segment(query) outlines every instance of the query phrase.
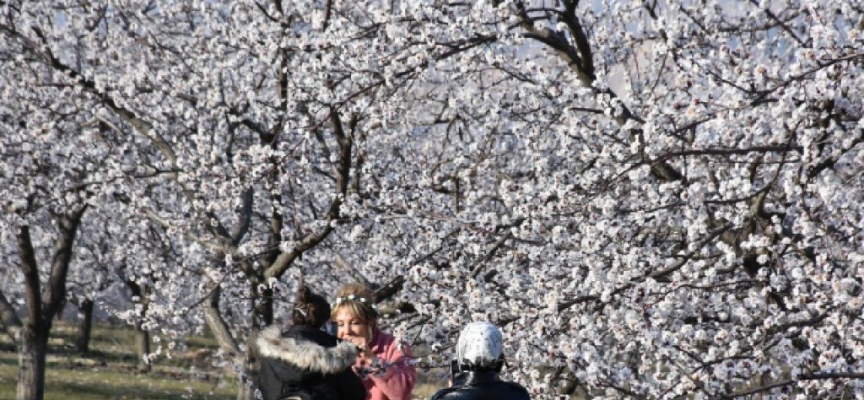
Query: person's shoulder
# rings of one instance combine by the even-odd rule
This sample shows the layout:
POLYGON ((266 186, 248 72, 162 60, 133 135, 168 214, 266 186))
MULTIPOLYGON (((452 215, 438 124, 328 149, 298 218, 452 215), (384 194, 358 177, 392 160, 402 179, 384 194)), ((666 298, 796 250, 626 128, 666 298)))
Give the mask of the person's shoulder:
POLYGON ((326 348, 333 347, 339 344, 339 340, 332 335, 319 329, 307 326, 290 326, 282 332, 282 337, 298 340, 307 341, 322 346, 326 348))
POLYGON ((441 389, 432 396, 429 400, 446 400, 454 396, 449 396, 447 395, 454 394, 460 389, 457 387, 451 387, 447 388, 441 389))
POLYGON ((339 344, 340 341, 335 337, 323 331, 315 329, 307 329, 302 332, 302 337, 324 347, 333 347, 339 344))
POLYGON ((396 340, 395 336, 392 334, 383 330, 378 329, 376 333, 376 338, 379 343, 383 345, 389 345, 395 342, 396 340))
POLYGON ((407 355, 410 354, 411 350, 410 345, 401 340, 396 338, 393 334, 379 330, 376 335, 373 346, 373 351, 383 351, 389 353, 394 353, 398 350, 407 355))
POLYGON ((501 384, 505 385, 506 389, 513 391, 515 395, 517 391, 520 398, 524 400, 530 399, 530 394, 527 389, 523 386, 515 382, 505 381, 500 381, 501 384))

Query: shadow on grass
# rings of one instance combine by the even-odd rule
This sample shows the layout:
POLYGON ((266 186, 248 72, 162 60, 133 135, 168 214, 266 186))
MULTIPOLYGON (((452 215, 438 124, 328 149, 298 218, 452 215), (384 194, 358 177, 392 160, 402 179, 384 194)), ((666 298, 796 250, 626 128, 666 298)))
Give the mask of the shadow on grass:
MULTIPOLYGON (((73 346, 64 344, 48 344, 47 354, 50 356, 86 358, 100 360, 108 362, 137 362, 137 355, 133 353, 130 349, 105 349, 100 346, 92 346, 85 354, 78 351, 73 346)), ((0 352, 6 351, 12 353, 17 351, 14 347, 10 350, 0 350, 0 352)))
POLYGON ((11 366, 17 368, 18 364, 18 360, 17 357, 0 357, 0 365, 11 366))
POLYGON ((200 399, 206 398, 215 400, 228 399, 233 396, 215 395, 204 397, 199 393, 184 390, 180 391, 158 390, 142 385, 127 385, 123 388, 119 388, 110 386, 102 386, 73 382, 65 382, 50 388, 50 391, 55 391, 68 394, 73 400, 76 395, 86 395, 90 397, 103 397, 109 399, 125 399, 156 400, 187 400, 191 398, 200 399))
POLYGON ((78 356, 107 361, 133 363, 137 362, 138 358, 135 354, 127 352, 119 352, 115 351, 111 352, 95 349, 85 354, 75 353, 71 353, 78 356))
MULTIPOLYGON (((104 396, 107 398, 111 398, 117 395, 117 388, 106 386, 99 386, 90 384, 71 382, 64 382, 61 384, 52 384, 50 388, 46 386, 46 392, 60 392, 74 396, 75 394, 98 395, 104 396)), ((140 388, 135 388, 137 392, 130 388, 128 388, 130 393, 136 393, 140 395, 145 394, 140 392, 140 388)))

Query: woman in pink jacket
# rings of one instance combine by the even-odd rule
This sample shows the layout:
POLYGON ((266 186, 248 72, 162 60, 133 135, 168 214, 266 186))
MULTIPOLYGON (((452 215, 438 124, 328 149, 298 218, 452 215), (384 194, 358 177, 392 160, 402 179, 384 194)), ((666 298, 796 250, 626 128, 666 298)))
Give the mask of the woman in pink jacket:
POLYGON ((366 400, 411 400, 411 394, 416 381, 416 372, 411 362, 412 358, 410 346, 396 340, 394 336, 378 329, 376 322, 378 316, 374 303, 374 294, 362 284, 348 284, 339 290, 332 309, 331 318, 337 327, 337 337, 353 342, 361 350, 353 368, 362 381, 367 390, 366 400))

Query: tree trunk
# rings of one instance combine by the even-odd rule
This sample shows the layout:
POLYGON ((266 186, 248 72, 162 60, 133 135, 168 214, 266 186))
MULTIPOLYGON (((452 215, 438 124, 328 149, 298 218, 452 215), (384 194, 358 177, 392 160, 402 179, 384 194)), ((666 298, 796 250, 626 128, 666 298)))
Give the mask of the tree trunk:
POLYGON ((256 400, 254 395, 257 385, 257 376, 255 372, 255 360, 252 352, 255 335, 250 336, 246 352, 242 352, 236 340, 223 317, 219 308, 221 296, 221 289, 217 282, 210 282, 210 293, 207 299, 203 304, 205 320, 209 329, 213 334, 226 359, 239 368, 229 369, 230 373, 236 371, 239 381, 237 400, 256 400))
POLYGON ((241 384, 237 398, 237 400, 254 400, 256 399, 255 395, 256 385, 250 385, 244 380, 241 384))
POLYGON ((94 304, 93 300, 89 299, 85 299, 79 307, 80 315, 78 327, 78 333, 75 344, 76 350, 78 353, 85 354, 89 352, 89 344, 91 336, 92 321, 94 304))
POLYGON ((142 328, 143 319, 145 318, 149 307, 151 290, 149 285, 143 287, 133 280, 127 280, 126 284, 134 296, 138 298, 138 301, 141 306, 141 312, 135 323, 135 345, 139 372, 151 372, 151 364, 146 356, 150 354, 150 339, 149 332, 142 328))
POLYGON ((151 372, 151 364, 146 356, 150 354, 150 339, 149 332, 141 328, 140 324, 136 324, 135 331, 135 344, 136 354, 138 357, 138 370, 141 372, 151 372))
POLYGON ((48 330, 33 327, 33 325, 28 323, 21 332, 19 354, 19 368, 17 384, 17 400, 42 400, 44 396, 45 378, 45 369, 48 334, 48 330))
POLYGON ((255 392, 258 388, 258 376, 257 369, 253 360, 248 357, 247 356, 243 365, 243 369, 238 376, 240 380, 240 389, 237 393, 237 400, 255 400, 255 392))
POLYGON ((266 279, 262 272, 250 278, 250 294, 253 298, 252 305, 252 317, 253 329, 260 330, 273 323, 274 315, 274 310, 273 291, 271 287, 265 283, 266 279))
POLYGON ((66 307, 68 303, 67 298, 64 297, 64 298, 60 300, 58 308, 55 314, 54 315, 54 320, 58 322, 62 322, 64 310, 66 307))
POLYGON ((251 334, 247 342, 246 350, 243 356, 243 367, 240 376, 240 385, 237 400, 256 400, 255 393, 258 386, 258 369, 256 357, 255 342, 257 335, 257 330, 253 330, 253 334, 251 334))
POLYGON ((16 400, 43 400, 45 383, 45 366, 48 337, 51 329, 52 321, 60 306, 61 300, 65 298, 67 273, 71 258, 74 241, 80 221, 87 206, 63 216, 59 220, 60 234, 56 241, 54 254, 46 287, 41 289, 39 269, 28 226, 21 226, 17 234, 18 254, 21 262, 20 267, 24 277, 27 320, 20 332, 18 381, 16 391, 16 400))

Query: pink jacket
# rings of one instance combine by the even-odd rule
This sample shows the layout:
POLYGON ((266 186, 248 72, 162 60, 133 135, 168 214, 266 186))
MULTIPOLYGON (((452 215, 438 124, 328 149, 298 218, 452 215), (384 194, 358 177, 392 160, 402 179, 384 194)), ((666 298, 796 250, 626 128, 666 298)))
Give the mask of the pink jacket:
POLYGON ((416 372, 414 367, 411 363, 412 355, 410 346, 396 341, 393 335, 380 331, 376 327, 373 331, 373 337, 370 345, 370 349, 377 359, 376 365, 367 365, 359 357, 353 368, 358 374, 367 390, 366 400, 411 400, 411 394, 416 381, 416 372))

